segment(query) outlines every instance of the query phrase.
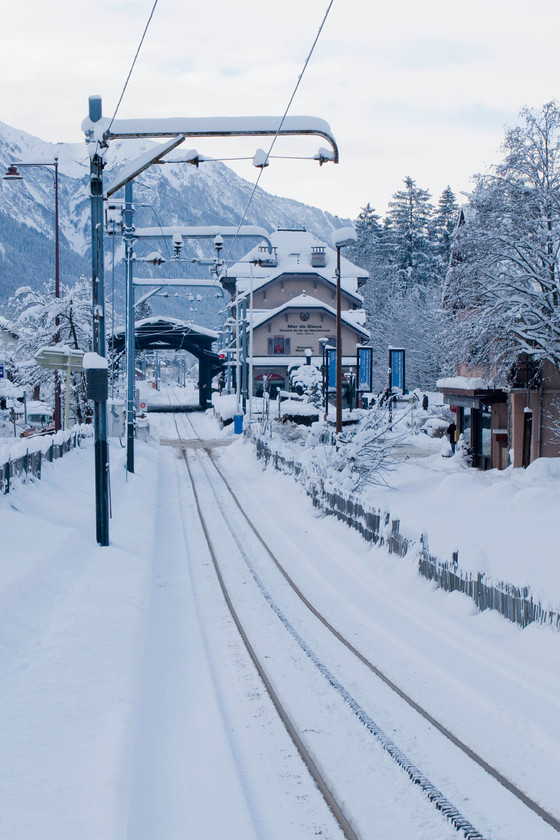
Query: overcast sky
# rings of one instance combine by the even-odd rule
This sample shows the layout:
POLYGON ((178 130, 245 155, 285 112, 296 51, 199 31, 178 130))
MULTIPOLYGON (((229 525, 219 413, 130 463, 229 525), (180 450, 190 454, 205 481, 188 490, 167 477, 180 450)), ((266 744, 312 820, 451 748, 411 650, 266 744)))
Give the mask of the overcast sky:
MULTIPOLYGON (((315 115, 328 121, 340 148, 341 164, 320 166, 313 161, 273 161, 261 178, 261 187, 353 219, 368 201, 382 213, 407 174, 432 193, 435 201, 448 183, 456 193, 469 190, 472 175, 498 160, 504 126, 514 124, 523 105, 535 108, 558 96, 560 0, 469 0, 468 4, 441 0, 336 0, 290 111, 292 115, 315 115)), ((119 117, 270 115, 283 114, 326 10, 329 0, 202 0, 160 0, 119 112, 119 117)), ((4 16, 0 41, 1 121, 50 141, 82 141, 80 126, 90 94, 101 94, 105 116, 112 116, 154 0, 96 0, 95 4, 69 0, 22 0, 4 16)), ((243 149, 229 141, 197 143, 199 153, 224 157, 268 148, 264 138, 244 140, 243 149)), ((293 140, 286 140, 279 151, 292 155, 312 154, 325 142, 293 140)), ((234 167, 244 177, 254 181, 258 170, 241 162, 234 167)))

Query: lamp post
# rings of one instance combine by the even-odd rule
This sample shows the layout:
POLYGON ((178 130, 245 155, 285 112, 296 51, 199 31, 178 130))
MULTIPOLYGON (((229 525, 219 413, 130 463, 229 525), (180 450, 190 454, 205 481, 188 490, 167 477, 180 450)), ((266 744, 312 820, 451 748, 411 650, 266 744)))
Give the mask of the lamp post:
POLYGON ((334 231, 332 235, 332 242, 336 250, 336 279, 337 283, 336 302, 336 435, 342 433, 342 346, 341 303, 341 249, 346 246, 354 243, 357 238, 356 231, 350 227, 346 227, 334 231))
MULTIPOLYGON (((59 201, 58 186, 59 182, 58 175, 58 158, 56 155, 53 162, 18 162, 9 166, 2 180, 10 182, 24 180, 18 171, 18 167, 54 167, 55 214, 55 297, 60 299, 60 271, 59 248, 59 201)), ((54 423, 56 431, 61 430, 61 392, 59 374, 55 371, 54 423)), ((55 336, 55 343, 59 343, 60 337, 58 330, 55 336)), ((57 314, 56 321, 56 326, 59 327, 59 318, 57 314)))

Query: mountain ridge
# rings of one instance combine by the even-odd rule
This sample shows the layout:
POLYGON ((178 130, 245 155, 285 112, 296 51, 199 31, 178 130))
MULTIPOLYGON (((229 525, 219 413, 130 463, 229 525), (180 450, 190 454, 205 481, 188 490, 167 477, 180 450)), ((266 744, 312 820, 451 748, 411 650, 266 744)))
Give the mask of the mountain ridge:
MULTIPOLYGON (((134 182, 135 226, 239 224, 254 186, 220 161, 207 161, 196 168, 189 164, 170 163, 154 166, 142 173, 134 182)), ((14 183, 3 181, 0 187, 0 309, 4 309, 8 299, 20 285, 39 286, 54 276, 54 166, 33 166, 20 170, 24 180, 14 183)), ((19 161, 52 163, 56 155, 59 160, 59 217, 61 282, 71 284, 82 274, 87 275, 91 273, 90 247, 89 157, 85 143, 51 143, 0 122, 0 166, 3 174, 9 165, 19 161)), ((329 242, 331 230, 348 222, 319 209, 288 198, 273 195, 258 187, 244 220, 245 224, 257 224, 270 230, 280 227, 304 227, 329 242)), ((123 165, 149 147, 150 141, 114 141, 107 153, 105 184, 109 183, 123 165)), ((202 256, 204 246, 185 242, 184 255, 202 256)), ((122 276, 122 243, 117 239, 114 255, 118 271, 122 276)), ((239 259, 251 247, 240 241, 232 252, 232 259, 239 259)), ((166 276, 185 276, 185 267, 166 265, 166 276)), ((106 268, 112 264, 112 245, 106 240, 106 268)), ((149 269, 142 267, 143 276, 162 276, 162 270, 149 269)), ((207 269, 203 272, 189 268, 189 276, 207 276, 207 269)), ((124 200, 123 189, 112 198, 124 200)), ((139 255, 147 246, 138 244, 139 255)), ((205 256, 213 256, 206 244, 205 256)))

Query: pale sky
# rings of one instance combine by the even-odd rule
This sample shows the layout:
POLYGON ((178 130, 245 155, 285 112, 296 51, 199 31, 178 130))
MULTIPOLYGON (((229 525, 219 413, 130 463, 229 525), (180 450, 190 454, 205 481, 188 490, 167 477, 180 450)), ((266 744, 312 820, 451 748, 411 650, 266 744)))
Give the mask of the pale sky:
MULTIPOLYGON (((559 0, 421 0, 336 0, 289 114, 319 116, 329 123, 340 149, 341 164, 322 166, 307 160, 272 161, 259 183, 268 191, 314 205, 338 215, 353 218, 368 201, 384 214, 388 201, 408 174, 436 200, 448 183, 457 194, 470 189, 471 176, 499 160, 504 126, 514 124, 523 105, 535 108, 560 95, 559 0)), ((118 117, 282 115, 326 10, 329 0, 201 0, 160 0, 119 112, 118 117)), ((97 0, 93 4, 72 0, 22 0, 4 15, 0 41, 1 121, 47 140, 82 142, 81 121, 86 116, 88 95, 101 94, 105 116, 112 116, 154 0, 97 0)), ((266 138, 249 138, 240 145, 230 140, 196 142, 199 153, 222 158, 268 148, 266 138)), ((278 150, 288 155, 314 154, 325 141, 289 138, 278 150)), ((248 162, 234 165, 244 178, 255 180, 258 171, 248 162)))

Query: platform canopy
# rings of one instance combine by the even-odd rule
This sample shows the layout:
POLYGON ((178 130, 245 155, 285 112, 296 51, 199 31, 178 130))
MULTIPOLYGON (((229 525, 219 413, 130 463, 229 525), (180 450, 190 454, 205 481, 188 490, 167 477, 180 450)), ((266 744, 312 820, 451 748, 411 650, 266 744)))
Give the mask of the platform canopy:
MULTIPOLYGON (((218 332, 176 319, 155 316, 137 321, 135 325, 135 348, 137 352, 148 350, 169 350, 189 352, 197 358, 199 363, 199 391, 201 408, 206 408, 210 397, 212 378, 223 369, 224 364, 212 347, 213 343, 218 339, 218 332)), ((125 332, 122 328, 109 338, 108 344, 113 347, 117 353, 125 351, 125 332)))

